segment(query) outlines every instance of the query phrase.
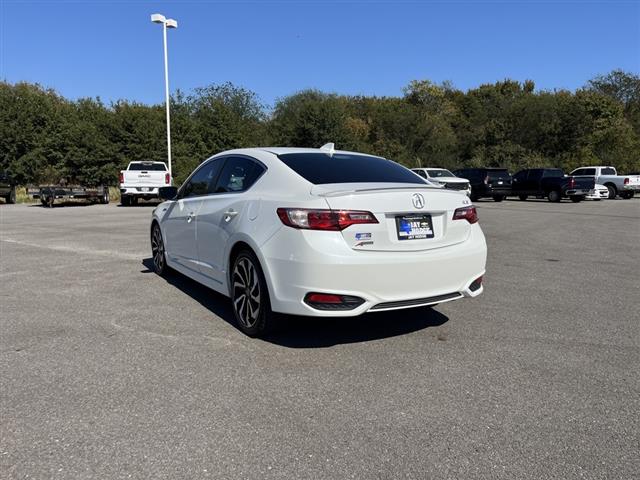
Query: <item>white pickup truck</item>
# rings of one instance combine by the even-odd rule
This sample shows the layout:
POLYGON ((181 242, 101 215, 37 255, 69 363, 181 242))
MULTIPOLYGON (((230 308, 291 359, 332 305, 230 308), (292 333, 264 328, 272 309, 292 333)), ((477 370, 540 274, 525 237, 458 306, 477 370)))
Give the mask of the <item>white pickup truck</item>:
POLYGON ((609 199, 615 199, 618 195, 624 199, 629 199, 633 197, 636 192, 640 192, 640 175, 628 175, 618 176, 615 168, 610 166, 591 166, 589 167, 581 167, 572 171, 568 176, 587 176, 594 177, 596 184, 600 184, 606 186, 609 192, 609 199))
POLYGON ((138 161, 130 162, 126 170, 120 171, 119 179, 121 199, 121 205, 126 206, 132 205, 137 203, 138 199, 151 199, 158 198, 158 191, 159 187, 167 186, 171 184, 171 177, 165 162, 138 161))

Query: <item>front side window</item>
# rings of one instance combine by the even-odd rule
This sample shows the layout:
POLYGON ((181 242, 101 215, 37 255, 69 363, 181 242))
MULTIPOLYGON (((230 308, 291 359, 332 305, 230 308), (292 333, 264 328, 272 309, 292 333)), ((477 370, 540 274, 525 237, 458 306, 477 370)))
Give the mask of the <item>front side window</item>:
POLYGON ((212 192, 217 193, 240 192, 245 191, 250 188, 265 170, 264 166, 246 157, 230 157, 226 159, 224 167, 212 192))
POLYGON ((217 178, 224 161, 222 160, 212 160, 200 167, 192 176, 184 187, 181 195, 183 198, 201 196, 210 193, 211 189, 217 178))

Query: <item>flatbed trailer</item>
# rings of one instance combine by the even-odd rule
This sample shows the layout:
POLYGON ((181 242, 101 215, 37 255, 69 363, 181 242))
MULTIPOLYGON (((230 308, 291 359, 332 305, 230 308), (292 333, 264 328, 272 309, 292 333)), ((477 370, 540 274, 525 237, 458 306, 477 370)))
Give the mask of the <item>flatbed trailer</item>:
POLYGON ((41 186, 27 188, 27 193, 35 199, 40 199, 41 203, 46 207, 53 208, 56 202, 63 203, 72 200, 80 200, 92 203, 109 204, 109 187, 104 185, 93 187, 87 187, 79 185, 39 185, 41 186))

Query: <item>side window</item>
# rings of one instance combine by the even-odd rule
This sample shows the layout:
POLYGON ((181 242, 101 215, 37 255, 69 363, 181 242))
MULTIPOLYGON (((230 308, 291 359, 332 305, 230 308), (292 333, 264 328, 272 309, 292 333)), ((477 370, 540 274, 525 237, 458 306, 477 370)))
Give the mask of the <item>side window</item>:
POLYGON ((200 167, 193 175, 185 186, 182 193, 182 198, 194 197, 208 194, 211 190, 212 186, 215 182, 225 160, 213 160, 200 167))
POLYGON ((583 174, 582 172, 581 175, 595 176, 596 174, 596 169, 594 168, 586 168, 581 170, 583 170, 583 174))
POLYGON ((242 192, 250 188, 255 182, 265 169, 263 166, 248 158, 242 157, 228 157, 212 193, 242 192))
POLYGON ((415 173, 424 178, 428 178, 427 177, 426 173, 422 170, 411 170, 415 173))
POLYGON ((518 182, 522 182, 526 180, 527 172, 528 171, 519 171, 513 176, 513 180, 518 182))
POLYGON ((539 169, 529 170, 529 174, 528 181, 530 181, 535 182, 540 181, 543 175, 543 170, 539 169))

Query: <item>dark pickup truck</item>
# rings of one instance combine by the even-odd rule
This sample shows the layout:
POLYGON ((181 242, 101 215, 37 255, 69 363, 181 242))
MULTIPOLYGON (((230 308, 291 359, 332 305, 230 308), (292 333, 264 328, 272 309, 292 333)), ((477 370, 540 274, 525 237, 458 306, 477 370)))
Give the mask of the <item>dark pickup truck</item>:
POLYGON ((579 177, 567 177, 561 169, 551 168, 535 168, 522 170, 513 175, 511 196, 517 196, 524 201, 530 196, 534 196, 538 198, 542 198, 546 197, 550 202, 560 202, 562 198, 569 198, 574 202, 579 202, 595 188, 595 182, 593 178, 579 177))
POLYGON ((13 204, 16 202, 16 185, 10 175, 6 172, 0 172, 0 197, 4 197, 6 203, 13 204))
POLYGON ((453 171, 455 176, 469 180, 471 190, 470 199, 474 202, 481 198, 491 197, 497 202, 501 202, 511 191, 511 176, 506 168, 465 168, 453 171))

